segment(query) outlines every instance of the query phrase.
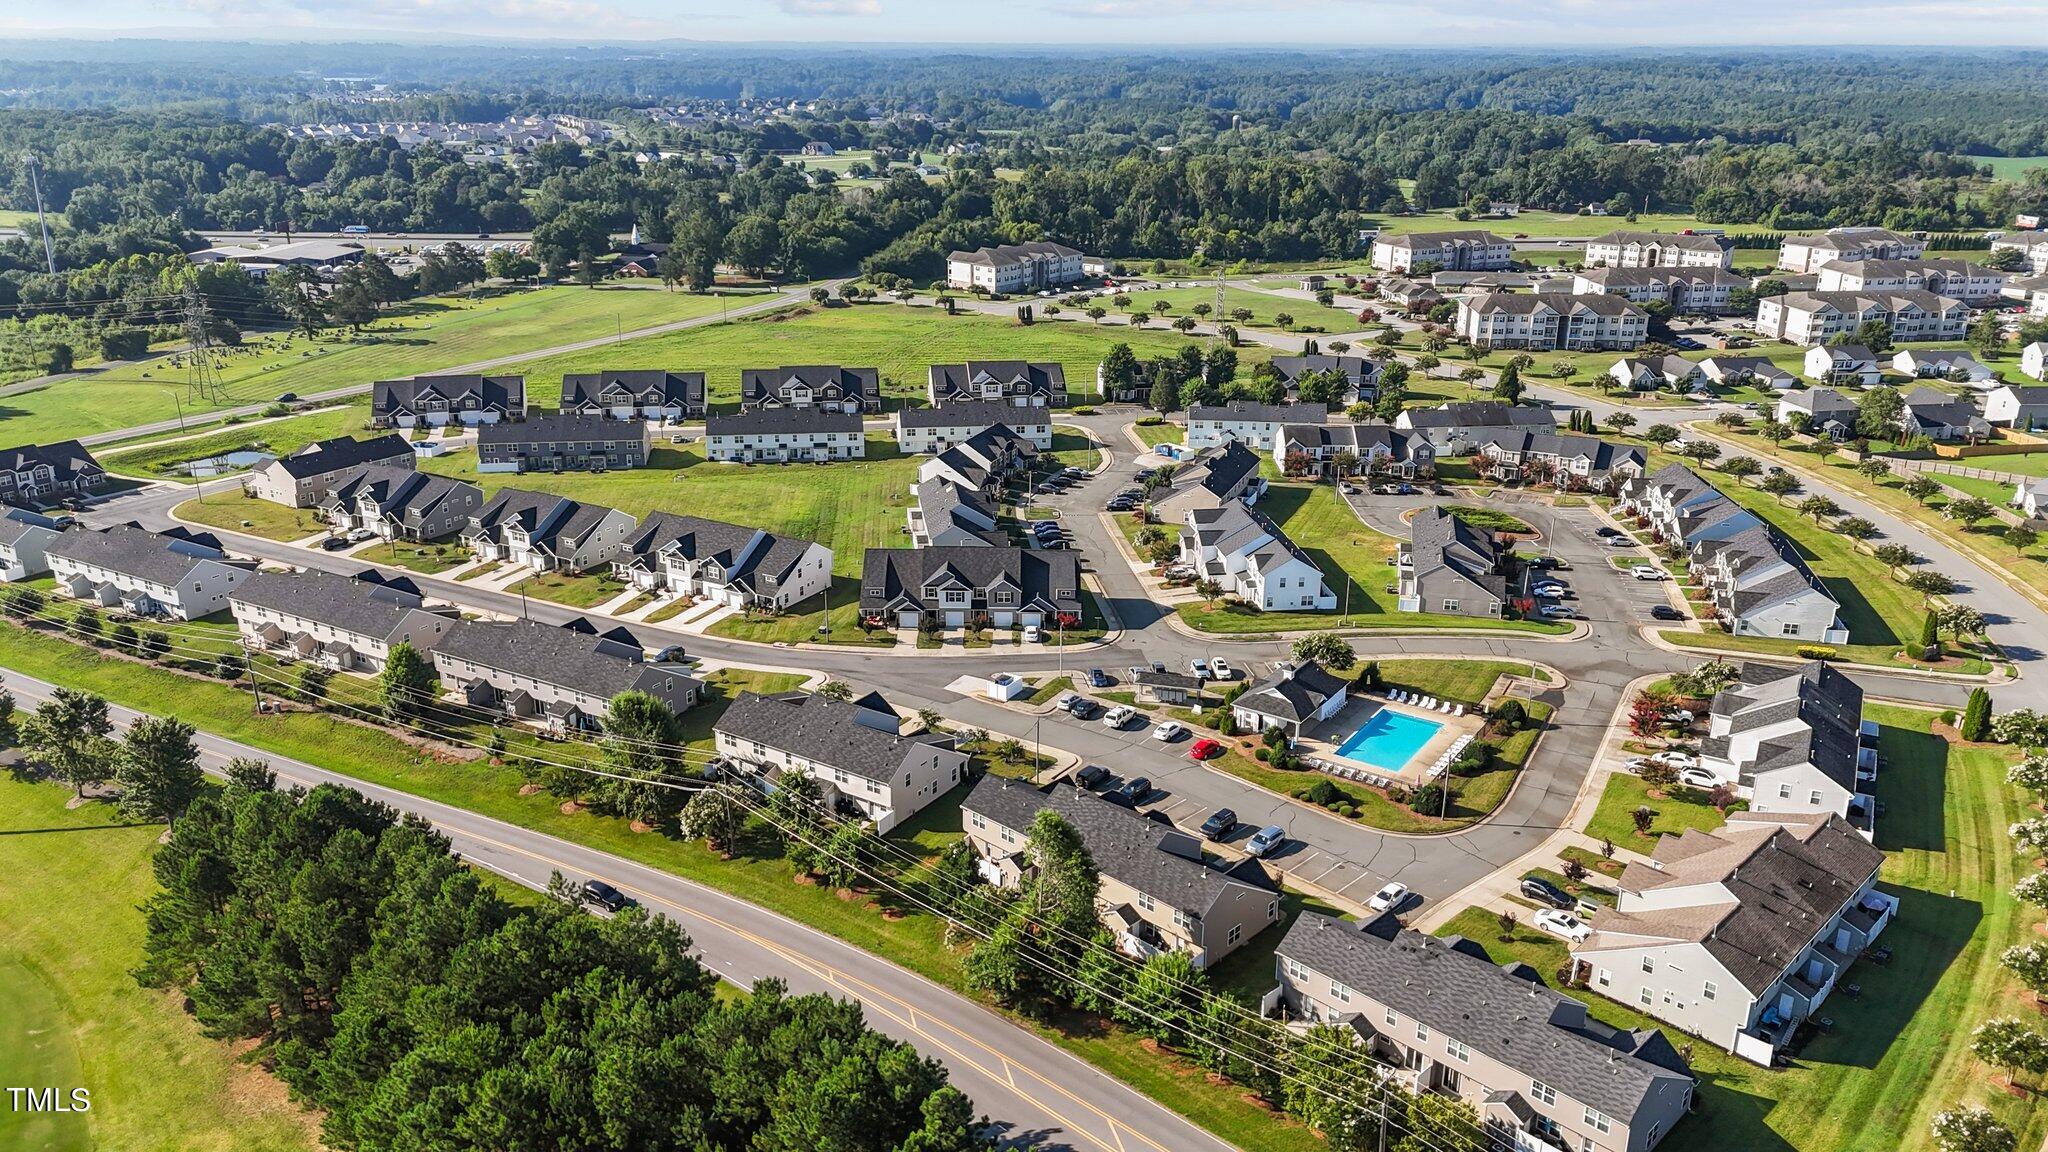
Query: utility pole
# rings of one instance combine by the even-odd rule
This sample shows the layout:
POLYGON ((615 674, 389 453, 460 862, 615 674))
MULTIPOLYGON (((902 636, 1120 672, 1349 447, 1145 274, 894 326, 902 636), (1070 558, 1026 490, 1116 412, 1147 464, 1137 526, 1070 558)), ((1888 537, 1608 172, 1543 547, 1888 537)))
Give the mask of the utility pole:
POLYGON ((260 681, 253 664, 253 655, 249 648, 247 638, 243 636, 240 641, 246 669, 254 699, 254 709, 257 714, 261 714, 263 710, 263 704, 260 686, 260 681))
POLYGON ((188 364, 188 391, 200 399, 217 402, 221 399, 219 382, 211 359, 211 341, 208 311, 195 283, 184 288, 183 320, 185 337, 191 349, 188 364))
POLYGON ((53 275, 57 272, 51 236, 47 221, 45 205, 40 188, 40 159, 34 152, 27 152, 22 159, 29 172, 35 201, 39 227, 46 260, 46 270, 53 275))

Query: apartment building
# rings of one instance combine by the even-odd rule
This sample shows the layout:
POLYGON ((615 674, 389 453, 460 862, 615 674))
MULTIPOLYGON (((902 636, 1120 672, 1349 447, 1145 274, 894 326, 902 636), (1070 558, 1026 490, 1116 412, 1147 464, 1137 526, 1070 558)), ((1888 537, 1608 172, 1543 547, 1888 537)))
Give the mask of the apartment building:
POLYGON ((1574 295, 1614 295, 1638 305, 1661 301, 1670 305, 1674 313, 1683 315, 1704 314, 1724 314, 1733 310, 1733 292, 1748 285, 1748 280, 1722 268, 1608 267, 1586 269, 1576 274, 1570 283, 1570 293, 1574 295))
POLYGON ((320 506, 321 517, 337 532, 370 531, 383 540, 430 541, 456 535, 466 527, 470 516, 485 503, 481 487, 473 483, 430 473, 377 465, 364 465, 348 470, 336 479, 320 506))
POLYGON ((980 620, 997 629, 1080 625, 1083 616, 1078 553, 1068 550, 1040 550, 1004 546, 923 548, 870 548, 865 553, 859 611, 871 626, 944 629, 962 628, 980 620))
POLYGON ((949 736, 937 733, 901 734, 899 717, 878 696, 847 702, 801 692, 771 695, 742 692, 713 725, 716 753, 759 776, 771 790, 776 779, 795 772, 820 784, 827 808, 850 802, 884 834, 951 789, 964 778, 969 760, 949 736))
POLYGON ((861 416, 856 412, 834 411, 816 407, 767 407, 732 415, 713 415, 706 421, 705 452, 708 461, 750 463, 821 462, 865 458, 865 436, 861 416))
POLYGON ((1270 364, 1279 376, 1290 400, 1297 398, 1302 378, 1312 373, 1337 373, 1343 376, 1346 384, 1339 396, 1339 405, 1344 406, 1374 399, 1382 367, 1380 363, 1363 356, 1318 354, 1298 356, 1275 356, 1270 364))
POLYGON ((1162 522, 1179 522, 1190 509, 1219 507, 1228 502, 1243 500, 1254 502, 1263 482, 1258 479, 1259 454, 1235 439, 1226 438, 1219 443, 1184 456, 1174 467, 1166 488, 1154 492, 1149 500, 1154 513, 1162 522))
POLYGON ((1067 388, 1063 365, 1057 362, 1006 361, 972 361, 955 364, 933 364, 928 366, 928 401, 933 407, 971 401, 995 402, 1014 407, 1063 407, 1067 402, 1067 388))
POLYGON ((919 482, 940 478, 948 479, 970 490, 993 495, 1009 477, 1034 465, 1038 453, 1035 445, 1006 425, 999 424, 986 427, 964 440, 943 449, 919 466, 919 482))
POLYGON ((1991 241, 1989 249, 1992 254, 2007 251, 2019 252, 2028 276, 2048 275, 2048 232, 2036 231, 2016 231, 1991 241))
POLYGON ((1592 435, 1516 429, 1492 431, 1477 443, 1477 453, 1494 479, 1511 483, 1526 480, 1546 481, 1563 490, 1607 492, 1626 480, 1642 476, 1647 460, 1642 448, 1617 444, 1592 435))
POLYGON ((1555 432, 1555 416, 1547 407, 1515 405, 1496 400, 1448 402, 1434 407, 1404 409, 1394 420, 1396 430, 1420 434, 1432 444, 1439 457, 1449 454, 1469 454, 1481 442, 1499 432, 1519 430, 1555 432))
POLYGON ((702 698, 706 686, 677 665, 645 662, 643 644, 622 626, 600 634, 594 624, 581 618, 568 624, 554 625, 524 620, 501 623, 472 621, 450 631, 433 649, 433 661, 444 688, 471 707, 557 730, 599 730, 611 701, 623 691, 646 692, 680 715, 702 698))
POLYGON ((1700 766, 1748 800, 1753 813, 1835 814, 1866 828, 1874 806, 1864 787, 1875 780, 1877 768, 1875 727, 1863 722, 1863 692, 1852 680, 1822 662, 1812 662, 1795 669, 1753 663, 1742 666, 1739 680, 1714 695, 1708 714, 1708 735, 1700 742, 1700 766))
POLYGON ((870 367, 845 367, 837 365, 802 365, 763 369, 743 369, 741 376, 741 405, 743 413, 763 409, 791 408, 855 414, 879 411, 881 406, 878 369, 870 367))
POLYGON ((1648 314, 1619 296, 1495 292, 1459 300, 1456 322, 1456 334, 1468 343, 1496 348, 1567 350, 1635 349, 1648 338, 1648 314))
POLYGON ((48 445, 26 444, 0 450, 0 502, 45 502, 99 489, 106 480, 105 471, 91 454, 76 439, 48 445))
POLYGON ((230 560, 216 536, 176 528, 157 534, 129 524, 101 530, 69 529, 44 546, 56 594, 120 610, 136 616, 194 620, 228 609, 228 595, 254 571, 253 562, 230 560))
POLYGON ((1400 611, 1501 619, 1516 581, 1512 551, 1502 546, 1491 531, 1470 524, 1440 505, 1419 509, 1410 521, 1410 538, 1399 547, 1396 560, 1398 607, 1400 611))
POLYGON ((1978 306, 1997 300, 2012 274, 1960 260, 1939 258, 1902 260, 1837 260, 1823 264, 1818 271, 1817 290, 1824 292, 1884 292, 1918 289, 1978 306))
POLYGON ((1337 599, 1316 563, 1268 517, 1236 501, 1213 508, 1191 508, 1185 513, 1179 538, 1180 558, 1197 572, 1199 579, 1216 581, 1228 594, 1267 611, 1332 611, 1338 607, 1337 599))
POLYGON ((475 426, 525 418, 527 407, 524 376, 515 375, 452 374, 420 376, 402 380, 375 381, 372 386, 372 422, 374 426, 408 428, 418 426, 439 427, 451 424, 475 426))
POLYGON ((1714 235, 1617 230, 1588 240, 1584 258, 1587 264, 1623 269, 1678 268, 1729 268, 1732 262, 1732 245, 1725 245, 1722 238, 1714 235))
POLYGON ((461 541, 481 560, 546 572, 580 573, 606 564, 637 528, 637 519, 623 511, 542 492, 505 487, 468 518, 461 541))
POLYGON ((8 507, 0 510, 0 581, 11 582, 34 578, 50 570, 46 548, 64 532, 59 522, 22 508, 8 507))
POLYGON ((991 246, 969 251, 952 251, 947 256, 947 278, 949 286, 960 290, 1007 294, 1051 289, 1079 282, 1086 278, 1084 255, 1078 250, 1048 241, 1032 241, 1023 244, 991 246))
POLYGON ((1288 424, 1304 425, 1327 423, 1329 416, 1327 407, 1321 404, 1269 404, 1245 400, 1232 400, 1219 405, 1192 405, 1187 411, 1186 445, 1191 451, 1210 448, 1232 439, 1261 453, 1272 452, 1282 427, 1288 424))
POLYGON ((1334 473, 1348 453, 1350 464, 1344 471, 1365 475, 1382 475, 1402 479, 1426 478, 1435 472, 1436 449, 1426 436, 1381 423, 1291 424, 1282 425, 1275 440, 1272 457, 1276 466, 1289 475, 1334 473))
POLYGON ((1421 269, 1455 271, 1491 271, 1507 269, 1513 261, 1513 242, 1484 230, 1474 229, 1429 233, 1382 236, 1374 240, 1371 256, 1374 266, 1386 271, 1407 274, 1421 269))
POLYGON ((332 485, 351 469, 360 465, 377 465, 408 471, 416 466, 416 457, 410 441, 397 433, 365 439, 344 436, 313 442, 297 451, 254 468, 249 473, 244 486, 249 496, 295 508, 316 507, 326 498, 332 485))
POLYGON ((422 651, 431 650, 452 630, 463 625, 455 608, 428 609, 410 579, 385 580, 372 569, 354 578, 317 571, 255 571, 229 594, 230 609, 243 642, 252 651, 312 661, 328 668, 371 675, 381 673, 394 646, 405 642, 422 651))
POLYGON ((564 374, 560 409, 590 416, 606 416, 620 420, 642 420, 670 423, 704 416, 707 410, 705 373, 652 369, 648 370, 604 370, 596 372, 564 374))
POLYGON ((1794 292, 1759 300, 1756 324, 1758 335, 1804 345, 1822 344, 1838 334, 1853 333, 1865 322, 1882 322, 1896 342, 1960 340, 1966 334, 1971 309, 1961 301, 1922 290, 1907 289, 1883 292, 1794 292))
POLYGON ((1019 406, 999 400, 959 400, 928 408, 907 408, 897 411, 891 419, 900 449, 907 454, 940 453, 953 446, 966 442, 987 430, 1000 426, 1030 442, 1037 451, 1051 450, 1053 433, 1050 409, 1042 406, 1019 406))
POLYGON ((533 411, 526 420, 483 425, 478 429, 478 473, 591 471, 600 472, 643 467, 653 451, 650 425, 644 421, 622 421, 605 414, 588 414, 576 410, 533 411))
POLYGON ((609 556, 615 576, 637 588, 705 598, 730 607, 781 613, 825 592, 831 582, 832 550, 819 543, 701 517, 658 512, 650 514, 609 556))
POLYGON ((1925 255, 1926 243, 1922 238, 1877 227, 1839 227, 1821 234, 1788 237, 1782 242, 1777 264, 1778 270, 1801 274, 1818 273, 1825 264, 1838 261, 1882 260, 1916 260, 1925 255))
POLYGON ((914 501, 906 511, 906 521, 914 547, 986 547, 1007 546, 1013 542, 1008 533, 999 529, 996 510, 986 503, 979 492, 945 477, 935 477, 913 485, 914 501))

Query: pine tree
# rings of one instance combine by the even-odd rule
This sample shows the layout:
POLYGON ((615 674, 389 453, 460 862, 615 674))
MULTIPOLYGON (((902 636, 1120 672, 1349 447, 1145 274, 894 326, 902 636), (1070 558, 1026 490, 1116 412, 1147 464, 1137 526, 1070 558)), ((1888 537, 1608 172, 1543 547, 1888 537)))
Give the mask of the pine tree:
POLYGON ((1959 731, 1963 739, 1974 742, 1984 741, 1991 736, 1991 723, 1990 700, 1987 689, 1976 687, 1969 694, 1959 727, 1959 731))
POLYGON ((136 721, 125 734, 117 777, 124 790, 118 805, 123 814, 135 819, 170 823, 180 817, 203 790, 203 780, 192 726, 174 718, 144 717, 136 721))

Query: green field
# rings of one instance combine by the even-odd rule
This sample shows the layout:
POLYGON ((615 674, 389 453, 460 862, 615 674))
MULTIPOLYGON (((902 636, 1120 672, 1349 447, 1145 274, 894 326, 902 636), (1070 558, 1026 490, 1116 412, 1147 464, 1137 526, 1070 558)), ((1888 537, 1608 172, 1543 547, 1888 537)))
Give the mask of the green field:
POLYGON ((188 1152, 298 1152, 317 1148, 316 1120, 287 1099, 284 1088, 257 1067, 237 1061, 229 1045, 204 1037, 173 996, 140 987, 129 973, 141 961, 144 924, 139 905, 157 887, 149 867, 162 826, 126 824, 105 804, 66 809, 70 789, 54 784, 29 784, 0 774, 0 1085, 90 1090, 90 1112, 39 1116, 0 1107, 0 1148, 25 1152, 85 1152, 92 1149, 158 1149, 188 1152))
MULTIPOLYGON (((1292 328, 1298 330, 1308 325, 1329 333, 1355 332, 1361 327, 1354 313, 1339 308, 1323 306, 1310 299, 1293 299, 1245 289, 1225 287, 1223 317, 1251 327, 1280 328, 1278 315, 1287 314, 1293 318, 1292 328), (1246 321, 1237 321, 1229 315, 1240 309, 1250 310, 1252 317, 1246 321)), ((1162 300, 1171 306, 1163 318, 1156 317, 1149 323, 1165 328, 1178 316, 1194 316, 1193 306, 1200 304, 1215 306, 1214 286, 1131 292, 1131 305, 1111 308, 1112 312, 1123 313, 1140 309, 1150 311, 1162 300)), ((1093 302, 1108 307, 1109 299, 1099 297, 1093 302)), ((1217 315, 1213 312, 1197 319, 1214 320, 1217 315)))
POLYGON ((1665 796, 1652 798, 1645 782, 1635 775, 1617 771, 1607 782, 1594 813, 1586 827, 1588 834, 1640 852, 1650 852, 1661 835, 1692 829, 1711 831, 1725 824, 1724 814, 1706 802, 1706 793, 1694 788, 1675 785, 1665 789, 1665 796), (1641 806, 1649 806, 1656 814, 1648 835, 1638 835, 1631 813, 1641 806))
POLYGON ((2009 157, 1977 155, 1968 155, 1971 160, 1990 166, 1994 180, 2018 181, 2028 169, 2048 168, 2048 156, 2009 157))
POLYGON ((1147 445, 1155 447, 1162 444, 1180 444, 1184 442, 1185 430, 1181 425, 1169 422, 1153 424, 1138 423, 1133 425, 1137 437, 1147 445))
POLYGON ((358 336, 336 331, 311 340, 293 333, 256 337, 219 355, 220 395, 200 400, 187 389, 188 369, 170 357, 85 377, 0 399, 0 414, 15 441, 45 442, 175 418, 181 406, 187 418, 221 408, 261 403, 291 391, 303 396, 384 378, 408 376, 657 324, 718 313, 726 297, 666 292, 657 284, 605 284, 594 287, 560 286, 514 292, 473 301, 462 297, 435 298, 394 306, 385 317, 358 336))
POLYGON ((127 450, 99 453, 102 464, 118 472, 174 480, 188 479, 177 467, 183 463, 247 449, 264 451, 274 456, 286 456, 314 441, 342 435, 363 436, 369 434, 367 405, 355 404, 315 413, 260 422, 254 420, 195 437, 150 442, 127 450))

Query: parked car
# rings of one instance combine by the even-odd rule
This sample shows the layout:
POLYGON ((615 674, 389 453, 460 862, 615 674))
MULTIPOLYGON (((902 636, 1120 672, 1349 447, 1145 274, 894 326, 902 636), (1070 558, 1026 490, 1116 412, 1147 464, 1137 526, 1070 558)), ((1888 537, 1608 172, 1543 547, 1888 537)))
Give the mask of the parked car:
POLYGON ((1234 671, 1226 660, 1220 657, 1210 658, 1209 665, 1210 676, 1219 681, 1227 681, 1233 678, 1234 671))
POLYGON ((346 538, 353 543, 359 543, 373 539, 376 534, 371 530, 364 528, 360 528, 350 532, 346 538))
POLYGON ((656 651, 650 659, 655 663, 685 662, 687 658, 684 646, 680 645, 667 645, 656 651))
POLYGON ((1113 684, 1113 680, 1100 668, 1090 668, 1086 674, 1088 685, 1093 688, 1107 688, 1113 684))
POLYGON ((1239 824, 1234 811, 1228 808, 1222 808, 1213 813, 1200 827, 1201 834, 1206 838, 1213 840, 1220 840, 1228 836, 1239 824))
POLYGON ((1562 584, 1547 581, 1535 584, 1531 588, 1532 594, 1541 597, 1563 598, 1566 589, 1562 584))
POLYGON ((1271 825, 1262 828, 1251 836, 1245 846, 1245 851, 1254 858, 1263 858, 1283 844, 1286 838, 1285 830, 1277 825, 1271 825))
POLYGON ((1554 884, 1538 877, 1525 877, 1520 884, 1520 892, 1526 897, 1559 909, 1570 910, 1576 906, 1577 900, 1554 884))
POLYGON ((1119 706, 1112 709, 1102 717, 1102 723, 1107 727, 1113 730, 1119 730, 1127 726, 1137 715, 1136 710, 1128 706, 1119 706))
POLYGON ((1188 729, 1179 722, 1168 720, 1155 727, 1152 733, 1153 739, 1164 742, 1171 742, 1176 741, 1188 733, 1188 729))
POLYGON ((591 879, 584 882, 582 888, 582 899, 587 903, 594 904, 610 912, 618 912, 635 903, 632 899, 613 886, 601 880, 591 879))
POLYGON ((1354 495, 1359 493, 1359 487, 1350 483, 1346 482, 1339 485, 1340 492, 1347 495, 1354 495))
POLYGON ((1022 634, 1022 642, 1029 644, 1040 643, 1044 637, 1040 627, 1036 625, 1031 625, 1024 628, 1022 634))
POLYGON ((1638 580, 1661 581, 1665 575, 1661 570, 1649 565, 1635 565, 1630 568, 1630 574, 1638 580))
POLYGON ((1608 538, 1606 542, 1609 547, 1626 548, 1635 546, 1636 542, 1632 539, 1624 535, 1615 535, 1608 538))
POLYGON ((1147 670, 1141 666, 1129 666, 1126 671, 1127 680, 1134 682, 1139 675, 1147 670))
POLYGON ((1529 565, 1532 569, 1541 570, 1570 570, 1569 562, 1553 556, 1539 556, 1529 561, 1529 565))
POLYGON ((1547 619, 1559 620, 1575 618, 1576 614, 1574 610, 1569 607, 1559 604, 1549 604, 1541 606, 1538 610, 1539 615, 1547 619))
POLYGON ((1369 911, 1382 912, 1390 910, 1397 910, 1407 901, 1410 891, 1406 885, 1399 882, 1389 882, 1372 896, 1368 902, 1369 911))
POLYGON ((1210 671, 1206 662, 1198 658, 1189 660, 1188 669, 1190 674, 1199 680, 1207 680, 1210 676, 1210 671))
POLYGON ((1203 738, 1196 741, 1190 748, 1188 752, 1188 758, 1198 761, 1203 761, 1221 756, 1225 750, 1222 744, 1212 738, 1203 738))
POLYGON ((1110 770, 1100 764, 1086 764, 1077 771, 1074 779, 1079 786, 1091 790, 1097 789, 1108 782, 1112 777, 1110 770))
POLYGON ((1673 750, 1666 750, 1653 754, 1649 758, 1652 762, 1676 769, 1683 769, 1697 766, 1697 759, 1691 755, 1673 750))
POLYGON ((1124 799, 1128 804, 1133 806, 1142 802, 1151 795, 1152 787, 1148 777, 1137 776, 1127 780, 1116 790, 1116 794, 1124 799))
POLYGON ((1061 526, 1056 522, 1048 520, 1034 521, 1031 530, 1035 534, 1041 536, 1056 535, 1060 534, 1062 530, 1061 526))
POLYGON ((1383 484, 1384 485, 1375 485, 1372 489, 1373 495, 1390 496, 1398 494, 1395 486, 1383 484))
POLYGON ((1591 927, 1570 913, 1555 909, 1546 908, 1537 911, 1532 918, 1533 923, 1541 930, 1563 938, 1575 944, 1582 943, 1591 935, 1591 927))
POLYGON ((1110 500, 1104 506, 1106 511, 1115 512, 1126 512, 1136 508, 1136 501, 1128 498, 1118 497, 1110 500))
POLYGON ((1713 774, 1702 768, 1688 768, 1678 772, 1678 781, 1687 786, 1710 791, 1722 783, 1713 774))
POLYGON ((329 536, 321 541, 320 546, 322 550, 331 551, 340 551, 350 546, 351 542, 349 538, 344 536, 329 536))
POLYGON ((1650 615, 1653 619, 1667 621, 1681 621, 1686 618, 1682 612, 1666 604, 1659 604, 1650 608, 1650 615))
POLYGON ((1605 538, 1613 538, 1623 534, 1617 529, 1610 526, 1603 525, 1596 528, 1595 535, 1605 538))
POLYGON ((1164 673, 1168 670, 1165 662, 1160 660, 1153 660, 1150 666, 1152 671, 1159 673, 1164 673))
POLYGON ((1089 697, 1075 693, 1064 697, 1059 703, 1060 708, 1078 719, 1087 720, 1099 713, 1102 706, 1089 697))
POLYGON ((1678 725, 1689 725, 1694 721, 1695 717, 1694 713, 1687 709, 1674 707, 1668 709, 1663 713, 1662 718, 1667 723, 1678 725))

